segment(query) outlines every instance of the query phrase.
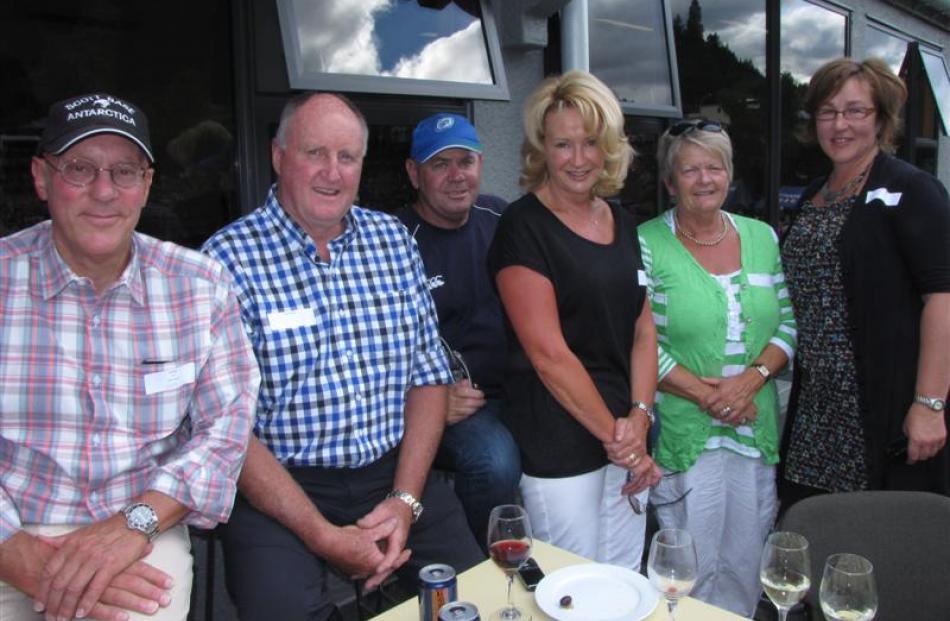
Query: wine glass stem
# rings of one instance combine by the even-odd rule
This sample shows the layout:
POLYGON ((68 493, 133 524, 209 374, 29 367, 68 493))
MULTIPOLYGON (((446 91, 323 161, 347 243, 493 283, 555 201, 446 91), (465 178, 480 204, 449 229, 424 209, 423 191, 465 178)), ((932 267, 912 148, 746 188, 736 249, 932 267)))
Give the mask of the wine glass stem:
POLYGON ((778 616, 778 621, 786 621, 789 610, 788 608, 780 607, 777 606, 778 616))
POLYGON ((513 573, 508 573, 507 578, 507 609, 510 610, 514 607, 512 603, 511 590, 514 576, 513 573))
POLYGON ((669 616, 670 621, 675 621, 675 610, 678 602, 677 599, 671 598, 667 598, 667 604, 669 616))

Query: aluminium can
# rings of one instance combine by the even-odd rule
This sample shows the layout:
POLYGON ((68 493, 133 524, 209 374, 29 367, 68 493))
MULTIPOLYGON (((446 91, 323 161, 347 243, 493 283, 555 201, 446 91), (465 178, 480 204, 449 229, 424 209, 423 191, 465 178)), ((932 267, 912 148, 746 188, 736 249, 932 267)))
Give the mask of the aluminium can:
POLYGON ((439 621, 439 611, 445 605, 458 599, 456 572, 452 567, 446 564, 430 564, 421 569, 419 575, 419 599, 420 621, 439 621))
POLYGON ((468 602, 457 601, 451 602, 445 605, 440 609, 438 621, 481 621, 477 607, 473 604, 468 602))

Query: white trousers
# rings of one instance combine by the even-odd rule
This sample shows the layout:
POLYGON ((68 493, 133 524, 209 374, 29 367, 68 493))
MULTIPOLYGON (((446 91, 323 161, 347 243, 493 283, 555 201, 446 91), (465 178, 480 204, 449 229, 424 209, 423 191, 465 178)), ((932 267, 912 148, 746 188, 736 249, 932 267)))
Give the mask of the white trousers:
MULTIPOLYGON (((185 621, 189 611, 191 588, 193 580, 191 546, 186 525, 177 525, 158 536, 153 542, 153 550, 143 560, 173 577, 174 584, 170 592, 171 604, 151 615, 129 611, 129 621, 185 621)), ((33 612, 33 599, 10 585, 0 581, 0 621, 44 621, 44 613, 33 612)), ((33 535, 56 536, 62 535, 81 527, 76 525, 27 525, 22 528, 33 535)))
POLYGON ((664 472, 664 477, 651 494, 660 527, 686 529, 694 538, 698 560, 698 579, 691 596, 746 617, 752 617, 761 592, 758 570, 764 542, 773 525, 777 508, 774 466, 764 464, 761 459, 748 458, 726 449, 705 450, 693 466, 683 473, 664 472))
POLYGON ((637 497, 644 510, 643 514, 636 514, 625 496, 621 496, 621 489, 626 480, 626 470, 610 464, 595 471, 581 475, 561 478, 541 478, 523 475, 520 484, 524 505, 530 518, 534 537, 589 559, 622 566, 639 572, 643 552, 646 520, 645 513, 649 490, 642 491, 637 497))

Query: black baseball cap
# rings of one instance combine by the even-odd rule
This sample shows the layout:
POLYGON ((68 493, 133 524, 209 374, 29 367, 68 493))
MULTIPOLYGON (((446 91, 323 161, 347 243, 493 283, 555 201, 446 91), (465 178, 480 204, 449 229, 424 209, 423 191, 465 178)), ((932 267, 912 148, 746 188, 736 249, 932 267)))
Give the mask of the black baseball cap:
POLYGON ((39 146, 41 152, 57 155, 84 139, 98 134, 109 133, 120 135, 137 144, 144 152, 151 163, 155 161, 150 142, 147 117, 139 108, 120 98, 104 93, 93 93, 72 97, 55 103, 50 106, 46 125, 39 146))

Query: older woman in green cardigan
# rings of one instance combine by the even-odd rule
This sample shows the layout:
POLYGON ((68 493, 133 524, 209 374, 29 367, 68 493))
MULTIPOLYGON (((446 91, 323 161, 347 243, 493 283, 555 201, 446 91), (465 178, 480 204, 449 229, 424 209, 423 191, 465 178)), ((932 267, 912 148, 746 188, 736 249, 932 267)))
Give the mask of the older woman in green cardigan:
POLYGON ((773 379, 793 355, 796 335, 795 322, 785 285, 775 232, 765 223, 722 211, 732 177, 732 147, 728 136, 718 123, 701 120, 676 123, 660 139, 658 158, 664 183, 676 206, 638 228, 660 349, 660 398, 657 408, 661 423, 654 458, 665 474, 651 496, 662 528, 686 528, 695 539, 700 569, 693 596, 745 616, 751 616, 759 597, 758 566, 763 543, 773 523, 776 509, 775 466, 778 460, 777 394, 773 379))

